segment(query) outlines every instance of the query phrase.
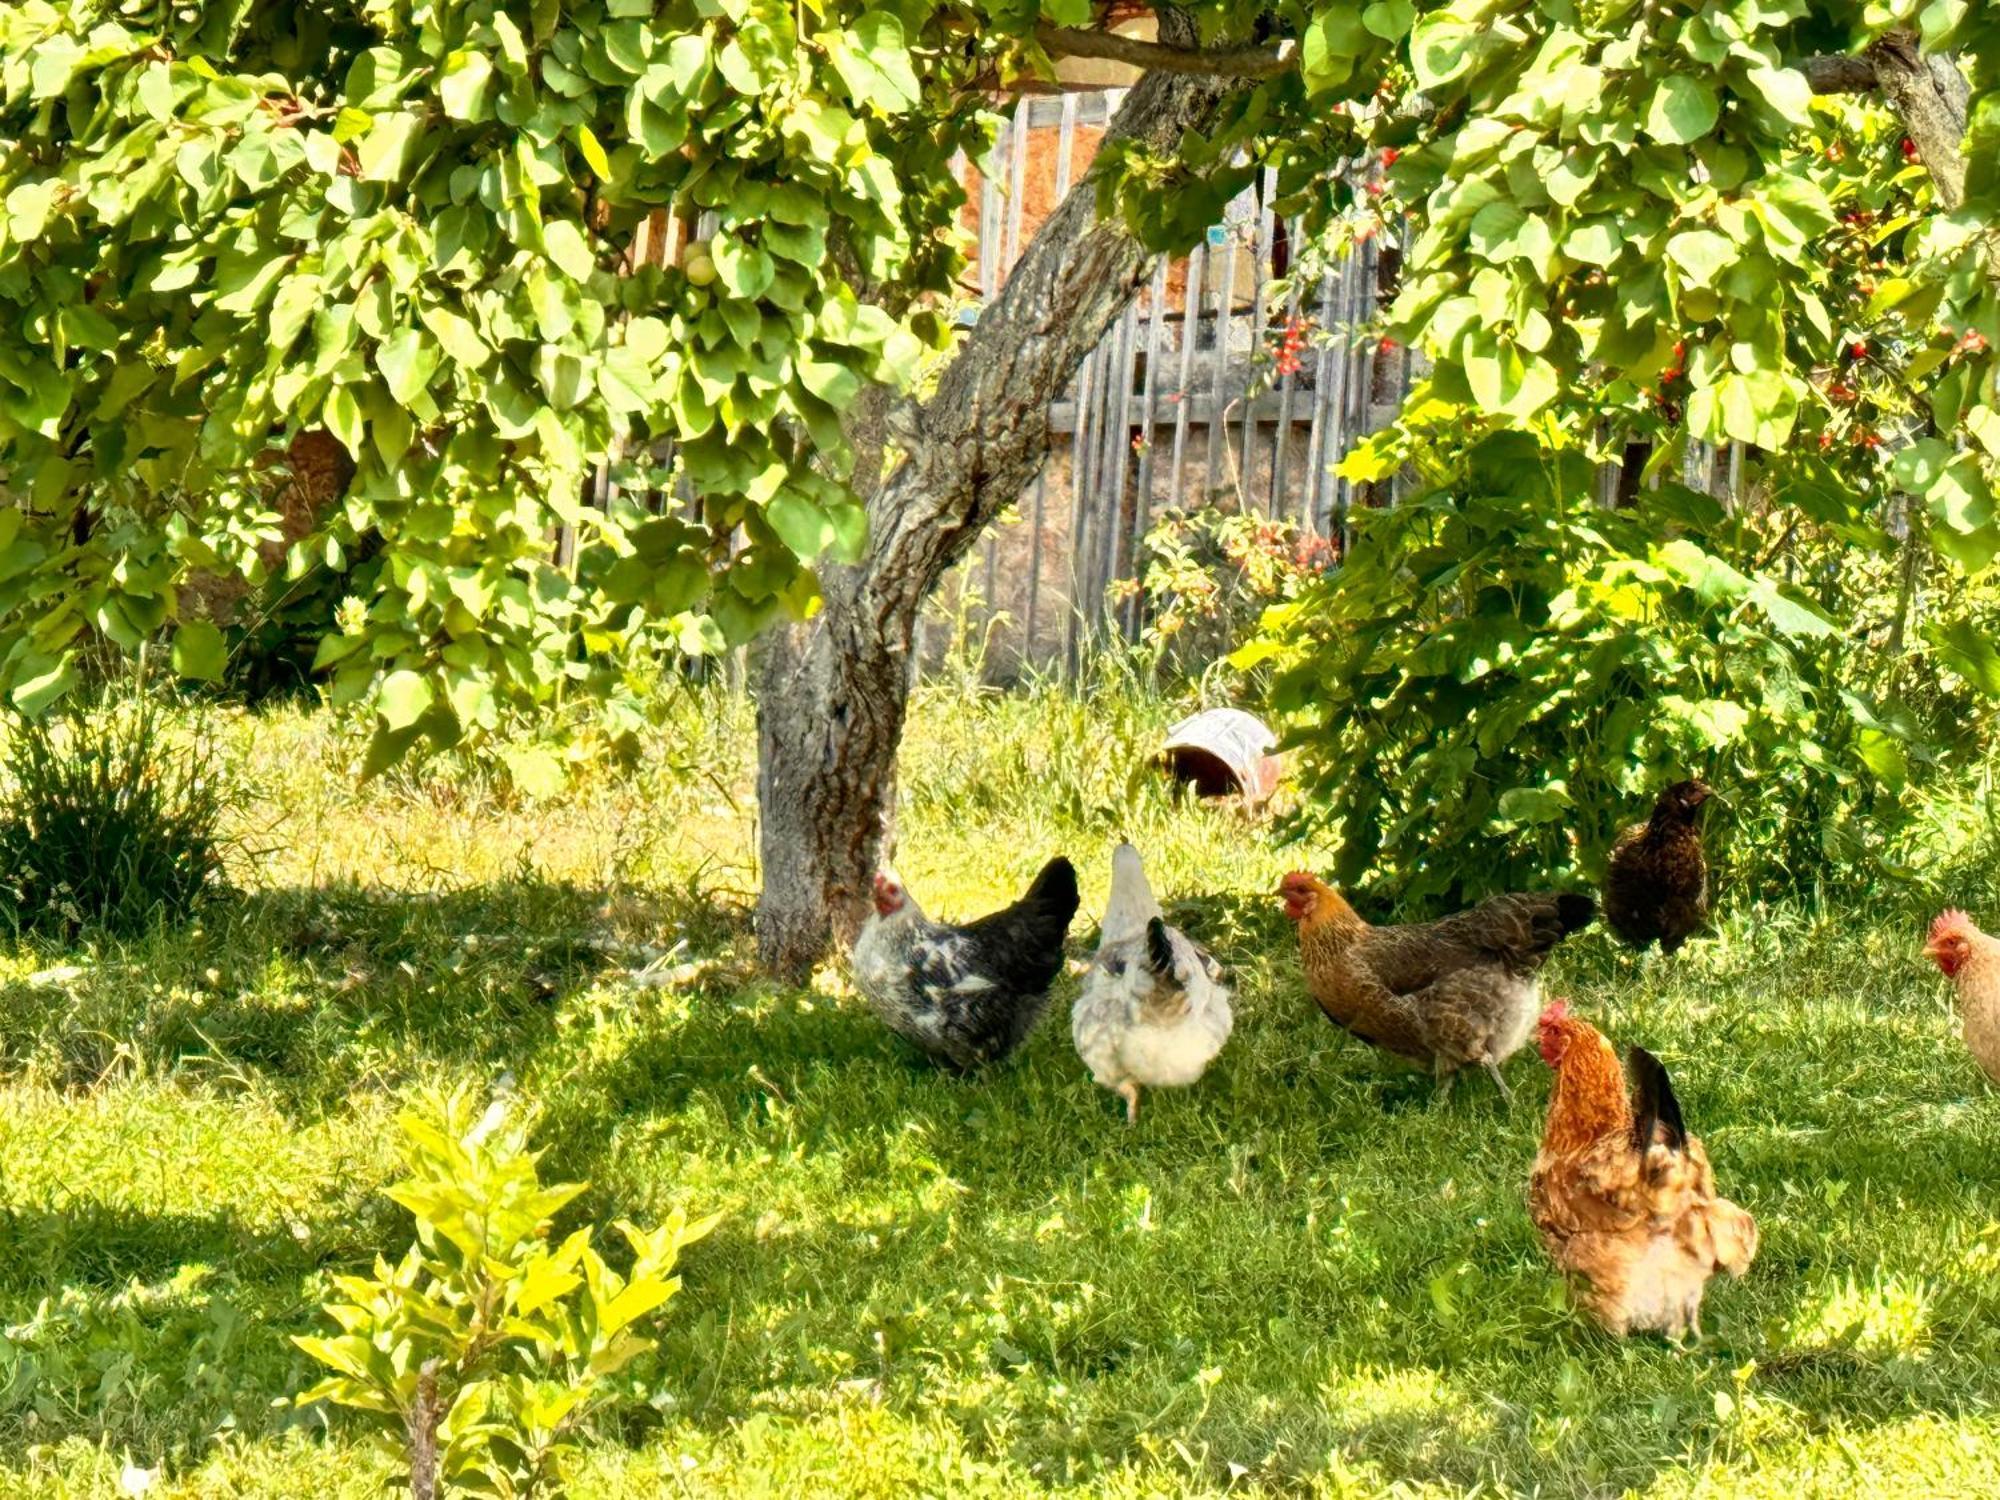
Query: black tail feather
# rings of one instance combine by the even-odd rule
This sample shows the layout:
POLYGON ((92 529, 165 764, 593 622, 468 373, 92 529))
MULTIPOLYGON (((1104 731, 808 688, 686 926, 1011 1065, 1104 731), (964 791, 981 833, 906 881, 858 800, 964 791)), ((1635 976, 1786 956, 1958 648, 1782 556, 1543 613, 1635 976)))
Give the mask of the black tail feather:
POLYGON ((1049 908, 1061 914, 1065 926, 1076 910, 1080 900, 1076 871, 1068 857, 1056 856, 1043 867, 1023 897, 1023 902, 1049 908))
POLYGON ((1588 926, 1596 916, 1596 902, 1592 897, 1579 893, 1561 893, 1556 896, 1557 914, 1564 936, 1588 926))
POLYGON ((1149 965, 1155 973, 1163 978, 1171 979, 1175 973, 1174 952, 1163 920, 1156 915, 1149 921, 1147 929, 1147 948, 1149 965))
POLYGON ((1680 1106, 1665 1068, 1653 1054, 1635 1045, 1629 1051, 1630 1068, 1634 1082, 1634 1142, 1642 1154, 1650 1148, 1658 1125, 1665 1128, 1665 1145, 1677 1154, 1685 1148, 1686 1133, 1680 1106))

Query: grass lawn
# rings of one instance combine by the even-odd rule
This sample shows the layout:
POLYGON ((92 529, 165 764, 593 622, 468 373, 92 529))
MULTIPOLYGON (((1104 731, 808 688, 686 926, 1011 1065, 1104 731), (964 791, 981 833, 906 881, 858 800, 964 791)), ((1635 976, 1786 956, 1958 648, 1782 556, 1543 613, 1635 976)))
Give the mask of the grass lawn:
MULTIPOLYGON (((1008 898, 1058 849, 1077 860, 1085 895, 1071 950, 1089 953, 1119 833, 1138 841, 1175 916, 1235 969, 1238 1031, 1200 1088, 1150 1096, 1135 1129, 1082 1069, 1067 1036, 1072 976, 1021 1059, 968 1083, 920 1067, 829 970, 812 989, 781 989, 749 973, 748 899, 756 884, 747 713, 724 705, 679 712, 637 767, 532 807, 471 780, 353 784, 356 743, 293 711, 227 720, 222 751, 259 790, 244 831, 268 852, 197 929, 117 948, 0 950, 0 1494, 117 1494, 126 1463, 161 1471, 151 1495, 371 1495, 386 1467, 344 1419, 282 1404, 312 1377, 287 1335, 316 1329, 324 1277, 405 1245, 409 1220, 378 1192, 395 1174, 393 1113, 418 1085, 516 1077, 540 1110, 545 1177, 591 1182, 578 1210, 595 1220, 722 1209, 723 1226, 689 1252, 658 1357, 640 1366, 654 1398, 596 1435, 577 1493, 615 1495, 1741 1494, 2000 1494, 2000 1101, 1959 1046, 1943 980, 1917 954, 1928 891, 1836 918, 1739 914, 1672 962, 1633 963, 1595 933, 1561 950, 1548 982, 1614 1036, 1661 1053, 1726 1190, 1759 1216, 1765 1247, 1748 1280, 1714 1288, 1702 1347, 1612 1341, 1567 1307, 1523 1208, 1549 1078, 1531 1051, 1514 1062, 1515 1110, 1471 1075, 1438 1107, 1428 1083, 1337 1035, 1304 996, 1291 936, 1269 891, 1310 856, 1224 809, 1172 806, 1142 764, 1165 707, 938 695, 922 700, 905 766, 899 871, 933 915, 967 916, 1008 898)), ((1943 841, 1926 868, 1937 887, 1990 910, 2000 859, 1987 832, 1943 841)))

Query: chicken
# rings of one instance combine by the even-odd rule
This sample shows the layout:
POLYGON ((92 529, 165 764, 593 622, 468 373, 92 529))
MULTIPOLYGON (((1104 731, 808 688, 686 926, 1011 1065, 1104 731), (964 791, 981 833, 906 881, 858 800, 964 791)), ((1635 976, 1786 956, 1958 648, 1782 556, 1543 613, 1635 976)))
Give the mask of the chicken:
POLYGON ((891 871, 878 874, 873 884, 874 911, 854 944, 852 966, 857 985, 886 1025, 937 1061, 962 1071, 1006 1058, 1018 1047, 1046 1011, 1049 986, 1062 968, 1065 935, 1079 903, 1076 873, 1068 858, 1056 857, 1043 868, 1024 896, 1013 905, 960 927, 928 920, 891 871))
POLYGON ((1233 1023, 1230 992, 1222 982, 1221 968, 1204 948, 1165 922, 1134 846, 1123 842, 1114 853, 1111 891, 1097 952, 1072 1011, 1072 1032, 1077 1051, 1098 1084, 1119 1094, 1125 1101, 1128 1124, 1136 1121, 1140 1087, 1187 1086, 1197 1081, 1228 1039, 1233 1023))
POLYGON ((1581 894, 1502 894, 1455 915, 1431 923, 1375 927, 1364 921, 1336 891, 1308 873, 1293 873, 1280 884, 1286 915, 1297 924, 1308 988, 1329 1019, 1371 1045, 1433 1069, 1445 1095, 1458 1069, 1476 1063, 1486 1069, 1511 1104, 1500 1066, 1525 1043, 1540 1004, 1536 974, 1554 945, 1592 920, 1595 902, 1581 894))
POLYGON ((1687 1133, 1666 1070, 1653 1055, 1635 1046, 1630 1053, 1633 1089, 1629 1102, 1617 1056, 1605 1037, 1556 1001, 1540 1017, 1540 1051, 1557 1075, 1541 1148, 1530 1176, 1530 1214, 1557 1266, 1589 1286, 1585 1302, 1607 1330, 1619 1337, 1637 1328, 1700 1336, 1699 1311, 1706 1283, 1719 1268, 1741 1277, 1758 1251, 1758 1231, 1750 1213, 1716 1194, 1710 1164, 1700 1141, 1687 1133))
POLYGON ((1714 793, 1699 779, 1679 782, 1659 795, 1649 820, 1628 827, 1614 843, 1603 887, 1605 921, 1626 943, 1642 950, 1657 939, 1664 954, 1671 955, 1706 922, 1708 910, 1708 875, 1701 834, 1702 811, 1714 793))
POLYGON ((2000 1084, 2000 940, 1983 933, 1962 910, 1951 909, 1940 914, 1932 924, 1925 952, 1952 982, 1956 992, 1964 1042, 1990 1079, 2000 1084))

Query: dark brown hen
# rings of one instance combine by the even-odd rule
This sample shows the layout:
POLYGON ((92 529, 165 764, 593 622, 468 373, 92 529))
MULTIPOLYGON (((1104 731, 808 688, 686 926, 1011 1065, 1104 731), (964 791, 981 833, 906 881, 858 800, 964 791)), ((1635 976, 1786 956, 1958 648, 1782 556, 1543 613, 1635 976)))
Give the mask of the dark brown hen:
POLYGON ((1708 912, 1708 874, 1701 832, 1702 810, 1714 793, 1700 780, 1686 780, 1660 793, 1650 819, 1627 828, 1614 843, 1602 893, 1606 922, 1629 945, 1642 949, 1657 940, 1663 953, 1672 954, 1706 923, 1708 912))

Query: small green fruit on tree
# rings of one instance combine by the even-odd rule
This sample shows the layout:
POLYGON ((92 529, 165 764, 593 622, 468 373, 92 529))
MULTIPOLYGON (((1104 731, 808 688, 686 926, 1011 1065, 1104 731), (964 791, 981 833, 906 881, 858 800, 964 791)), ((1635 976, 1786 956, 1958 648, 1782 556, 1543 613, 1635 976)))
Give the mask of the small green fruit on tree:
POLYGON ((302 1404, 325 1400, 371 1414, 383 1440, 407 1465, 411 1494, 425 1498, 450 1489, 502 1498, 547 1493, 579 1425, 612 1394, 613 1378, 654 1343, 636 1329, 680 1289, 673 1271, 680 1249, 711 1232, 716 1216, 690 1224, 678 1209, 655 1230, 618 1222, 634 1259, 623 1277, 601 1259, 587 1225, 551 1246, 549 1223, 587 1184, 541 1185, 524 1127, 498 1103, 477 1122, 463 1090, 400 1116, 408 1177, 387 1192, 416 1218, 417 1239, 396 1265, 379 1258, 372 1277, 335 1276, 340 1296, 325 1307, 343 1331, 334 1337, 295 1337, 298 1346, 336 1372, 296 1398, 302 1404))

